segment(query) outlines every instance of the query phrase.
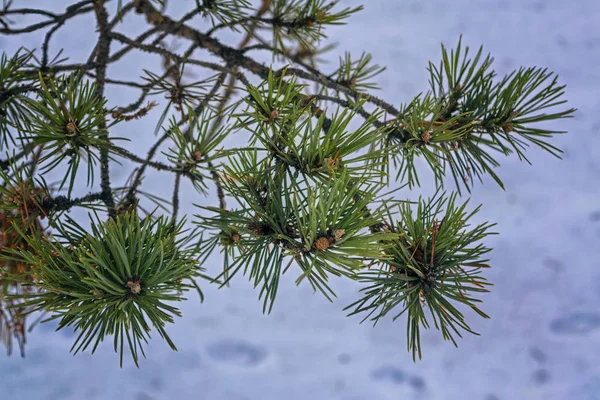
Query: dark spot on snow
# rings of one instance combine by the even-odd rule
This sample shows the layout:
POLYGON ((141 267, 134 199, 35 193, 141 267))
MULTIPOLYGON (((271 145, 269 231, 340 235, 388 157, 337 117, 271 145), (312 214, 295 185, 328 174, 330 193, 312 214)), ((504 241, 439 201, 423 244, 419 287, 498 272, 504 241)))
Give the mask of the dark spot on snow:
POLYGON ((18 364, 9 362, 12 360, 7 357, 0 359, 0 375, 3 379, 7 379, 9 382, 14 381, 13 377, 19 377, 24 375, 22 366, 18 364))
POLYGON ((194 369, 200 367, 202 363, 200 355, 194 351, 183 351, 185 352, 170 353, 167 363, 172 364, 177 364, 180 368, 189 369, 194 369))
POLYGON ((568 45, 568 41, 567 40, 564 36, 559 34, 559 35, 556 36, 556 42, 559 46, 564 47, 565 47, 568 45))
POLYGON ((70 385, 66 383, 61 383, 63 384, 60 384, 52 390, 45 392, 49 394, 45 397, 49 400, 60 399, 62 399, 70 397, 73 392, 72 385, 70 385))
POLYGON ((219 323, 218 319, 213 317, 197 317, 194 322, 198 325, 204 327, 212 327, 218 325, 219 323))
POLYGON ((543 265, 553 271, 557 272, 562 270, 564 266, 563 267, 563 263, 559 260, 551 257, 545 257, 543 261, 543 265))
POLYGON ((586 334, 600 327, 600 314, 587 312, 582 312, 580 313, 574 313, 564 316, 556 318, 550 322, 550 330, 554 333, 564 335, 579 335, 586 334))
POLYGON ((517 203, 517 198, 516 194, 512 193, 508 193, 507 198, 507 202, 508 204, 513 205, 517 203))
POLYGON ((91 388, 86 389, 84 398, 89 399, 96 399, 101 394, 101 390, 99 388, 95 387, 91 387, 91 388))
POLYGON ((545 10, 545 6, 543 2, 537 2, 532 5, 532 6, 535 13, 543 13, 545 10))
POLYGON ((514 222, 516 226, 521 226, 523 221, 523 218, 520 216, 518 216, 514 218, 514 222))
POLYGON ((154 400, 154 397, 152 397, 146 393, 142 392, 138 392, 136 395, 135 400, 154 400))
POLYGON ((542 363, 546 362, 547 358, 546 354, 540 349, 536 347, 532 347, 529 349, 529 353, 532 358, 539 363, 542 363))
POLYGON ((207 347, 206 351, 209 357, 216 361, 243 366, 254 366, 260 364, 266 357, 266 351, 262 348, 249 343, 238 341, 221 341, 212 344, 207 347))
POLYGON ((537 369, 533 374, 533 379, 536 383, 541 385, 546 383, 551 380, 550 379, 550 374, 548 370, 544 369, 537 369))
POLYGON ((47 348, 35 348, 29 349, 25 348, 25 359, 24 361, 28 364, 33 364, 39 366, 46 362, 51 361, 51 356, 50 356, 47 348))
POLYGON ((499 3, 499 9, 504 10, 508 10, 512 7, 511 6, 510 2, 506 1, 502 1, 500 2, 499 3))
POLYGON ((409 11, 412 13, 418 14, 422 12, 423 10, 423 5, 420 3, 413 3, 409 5, 409 11))
POLYGON ((500 400, 498 396, 492 393, 486 396, 485 400, 500 400))
POLYGON ((151 378, 148 383, 148 386, 156 391, 158 391, 162 389, 164 385, 164 383, 162 379, 158 376, 154 376, 156 377, 151 378))
POLYGON ((422 391, 425 389, 426 383, 425 385, 425 381, 423 378, 416 376, 412 376, 414 377, 410 377, 408 382, 410 386, 414 388, 415 390, 422 391))
POLYGON ((509 69, 513 67, 515 63, 514 61, 515 60, 510 57, 506 57, 502 59, 500 63, 503 68, 505 68, 509 69))
POLYGON ((402 371, 395 367, 386 365, 371 371, 370 375, 372 379, 379 381, 386 381, 391 382, 395 384, 399 384, 403 383, 405 379, 405 375, 402 371))
POLYGON ((349 363, 351 359, 349 354, 345 353, 343 353, 338 356, 338 362, 341 364, 347 364, 349 363))
POLYGON ((600 376, 593 376, 583 385, 578 388, 575 392, 571 398, 579 400, 598 400, 598 395, 600 392, 600 376))
POLYGON ((600 39, 596 38, 588 38, 590 39, 586 39, 584 43, 585 43, 585 48, 589 50, 594 48, 600 45, 600 39))
POLYGON ((600 222, 600 210, 595 210, 597 211, 594 211, 590 214, 589 219, 592 222, 600 222))

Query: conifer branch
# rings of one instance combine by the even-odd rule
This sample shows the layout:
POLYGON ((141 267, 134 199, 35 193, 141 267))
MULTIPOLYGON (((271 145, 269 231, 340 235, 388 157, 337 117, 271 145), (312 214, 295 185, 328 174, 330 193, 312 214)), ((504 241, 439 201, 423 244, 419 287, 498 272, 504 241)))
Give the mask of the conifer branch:
MULTIPOLYGON (((429 88, 406 104, 394 105, 374 95, 377 76, 384 71, 368 53, 341 55, 338 66, 325 73, 317 57, 334 47, 321 44, 327 26, 341 24, 361 7, 341 8, 336 0, 263 0, 255 10, 247 0, 200 1, 178 21, 167 16, 163 0, 134 0, 118 6, 114 15, 109 15, 104 0, 84 0, 66 8, 64 13, 15 7, 9 0, 0 11, 0 34, 12 36, 44 30, 40 53, 21 49, 13 55, 2 53, 0 60, 0 172, 0 333, 9 353, 15 340, 23 355, 28 315, 39 311, 59 321, 59 328, 73 325, 78 335, 71 351, 95 350, 99 343, 111 336, 122 365, 126 351, 137 365, 153 328, 175 350, 165 328, 181 312, 172 304, 183 300, 182 293, 193 289, 203 298, 199 283, 226 285, 237 275, 245 275, 258 289, 264 312, 272 312, 283 273, 297 273, 297 285, 306 282, 331 301, 336 297, 329 280, 339 276, 364 283, 360 299, 346 307, 350 315, 361 314, 375 322, 387 315, 407 315, 407 346, 414 359, 422 356, 420 332, 432 326, 455 345, 463 332, 473 333, 461 309, 465 307, 486 318, 477 298, 491 286, 482 275, 489 266, 483 257, 491 250, 482 243, 494 225, 487 222, 472 228, 466 223, 480 208, 467 212, 467 202, 458 205, 457 194, 487 173, 503 188, 495 156, 515 153, 526 162, 525 149, 532 144, 558 157, 562 151, 550 142, 558 132, 547 123, 571 117, 575 109, 563 109, 565 88, 547 68, 521 68, 497 80, 491 55, 471 54, 460 38, 454 50, 442 46, 440 63, 428 63, 429 88), (73 18, 93 12, 98 30, 97 42, 87 61, 70 63, 50 51, 58 29, 66 29, 73 18), (122 148, 110 130, 119 123, 132 126, 149 115, 157 116, 153 143, 146 155, 122 148), (401 188, 419 186, 415 159, 424 159, 433 172, 438 190, 429 200, 397 200, 385 189, 396 182, 401 188), (140 80, 110 76, 109 69, 135 50, 159 57, 164 71, 139 70, 140 80), (203 197, 215 189, 219 206, 209 206, 200 198, 192 232, 185 231, 180 190, 187 181, 203 197), (173 178, 172 194, 152 194, 143 189, 148 166, 173 178), (105 85, 140 90, 131 104, 107 104, 105 85), (132 38, 116 29, 133 12, 144 17, 150 27, 132 38), (136 164, 122 188, 112 186, 110 168, 122 158, 136 164), (223 253, 223 266, 211 276, 204 275, 203 263, 217 248, 223 253), (91 209, 88 232, 69 215, 75 207, 91 209), (14 29, 11 16, 35 16, 43 21, 14 29), (45 176, 52 171, 64 171, 64 178, 56 187, 46 184, 45 176), (227 30, 242 36, 235 47, 217 35, 227 30), (446 175, 452 175, 458 193, 443 191, 446 175), (71 196, 85 175, 88 195, 71 196), (262 64, 254 56, 261 51, 273 57, 271 64, 262 64), (181 52, 166 39, 179 39, 188 46, 181 52), (92 189, 97 164, 100 168, 99 189, 92 189), (201 17, 206 24, 190 24, 194 17, 201 17), (107 212, 108 220, 101 219, 98 212, 107 212), (236 139, 249 135, 247 144, 236 139), (210 52, 210 59, 195 54, 210 52)), ((153 132, 140 131, 146 141, 153 132)))

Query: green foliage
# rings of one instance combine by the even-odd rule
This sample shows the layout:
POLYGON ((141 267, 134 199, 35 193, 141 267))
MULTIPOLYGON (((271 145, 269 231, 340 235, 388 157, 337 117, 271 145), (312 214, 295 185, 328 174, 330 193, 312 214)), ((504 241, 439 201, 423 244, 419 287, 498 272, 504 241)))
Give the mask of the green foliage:
MULTIPOLYGON (((211 77, 190 83, 184 83, 182 80, 185 70, 185 65, 177 66, 168 66, 172 73, 161 76, 148 70, 144 70, 145 75, 143 78, 153 89, 148 92, 149 95, 165 94, 165 97, 168 101, 155 130, 155 136, 158 132, 173 105, 176 111, 183 113, 183 110, 192 107, 197 99, 206 96, 212 83, 218 79, 218 74, 211 77)), ((193 114, 189 116, 191 118, 193 114)))
MULTIPOLYGON (((230 133, 232 129, 227 127, 221 127, 215 132, 210 130, 211 123, 218 117, 206 109, 194 120, 190 118, 188 130, 184 133, 181 130, 174 117, 171 119, 170 126, 167 132, 173 143, 174 147, 169 148, 169 151, 164 153, 172 164, 188 174, 194 187, 202 194, 207 194, 206 190, 207 188, 205 181, 210 179, 211 164, 223 156, 224 152, 217 148, 230 133)), ((188 107, 188 116, 192 116, 194 113, 192 109, 188 107)))
POLYGON ((0 57, 0 148, 7 156, 0 160, 0 214, 14 223, 0 235, 19 233, 20 247, 0 242, 0 265, 20 263, 21 275, 0 267, 0 281, 35 286, 37 291, 21 291, 17 304, 27 312, 46 312, 59 321, 59 330, 71 325, 79 334, 71 351, 94 350, 110 336, 122 362, 127 348, 137 365, 152 326, 174 348, 164 327, 181 313, 170 303, 182 300, 184 291, 199 289, 197 280, 206 278, 224 288, 240 272, 258 288, 264 312, 272 311, 282 275, 294 267, 298 284, 305 281, 331 301, 335 295, 329 284, 332 277, 344 277, 363 283, 362 297, 347 307, 351 315, 364 313, 375 322, 391 312, 407 317, 407 344, 414 357, 421 356, 420 329, 434 327, 456 345, 463 331, 474 333, 459 308, 465 306, 487 319, 475 295, 489 291, 481 270, 490 267, 482 257, 491 250, 481 243, 495 224, 483 223, 472 228, 467 223, 479 210, 455 204, 463 186, 470 192, 475 179, 488 175, 504 188, 495 170, 499 165, 494 152, 526 159, 525 150, 531 143, 558 157, 561 151, 549 142, 558 133, 550 124, 573 115, 574 109, 556 109, 566 102, 556 76, 542 68, 521 68, 498 80, 481 48, 473 57, 461 41, 449 52, 443 44, 440 64, 429 63, 429 89, 398 108, 368 92, 378 88, 374 78, 384 71, 367 52, 356 59, 346 52, 328 74, 322 71, 316 56, 334 47, 323 42, 327 25, 338 25, 362 7, 338 8, 339 0, 263 0, 256 10, 245 0, 196 0, 193 9, 177 22, 166 14, 167 0, 135 0, 124 5, 119 2, 113 20, 103 3, 70 5, 63 14, 38 13, 29 9, 12 9, 10 1, 0 12, 0 31, 15 35, 48 27, 39 58, 24 50, 0 57), (68 64, 47 54, 53 33, 74 16, 94 12, 100 38, 88 62, 68 64), (156 141, 143 157, 119 146, 110 132, 114 124, 131 124, 149 114, 157 102, 145 104, 147 96, 163 95, 167 101, 155 127, 156 141), (165 73, 143 69, 140 83, 109 78, 105 73, 132 49, 160 56, 165 73), (410 201, 398 201, 384 190, 391 185, 412 189, 420 184, 415 160, 425 159, 439 189, 431 199, 417 201, 416 215, 410 201), (194 221, 203 235, 184 232, 185 218, 178 219, 182 182, 185 178, 202 196, 216 188, 218 207, 194 197, 199 212, 194 221), (151 193, 143 188, 147 168, 174 175, 172 197, 151 193), (134 40, 113 30, 129 12, 141 13, 152 27, 134 40), (128 105, 108 107, 103 95, 107 84, 140 90, 140 97, 128 105), (87 168, 88 186, 93 186, 97 168, 100 173, 100 191, 77 198, 71 197, 80 168, 87 168), (88 231, 68 214, 77 206, 108 212, 109 219, 90 218, 88 231), (123 158, 137 165, 125 183, 116 188, 109 167, 123 158), (9 14, 32 14, 48 20, 22 29, 12 29, 9 14), (208 278, 201 266, 217 248, 223 255, 223 268, 208 278), (164 45, 166 35, 191 42, 182 57, 164 45), (67 170, 58 188, 48 186, 43 176, 52 170, 67 170), (262 50, 286 66, 266 66, 251 56, 262 50), (441 192, 449 169, 459 193, 441 192), (225 43, 232 31, 244 35, 239 45, 225 43), (146 201, 172 215, 155 218, 146 201), (195 16, 204 16, 206 24, 191 23, 195 16), (202 68, 202 79, 187 80, 202 68), (238 139, 249 136, 247 144, 238 139))
POLYGON ((125 340, 135 363, 138 364, 139 353, 145 356, 142 342, 148 343, 152 325, 172 348, 176 349, 165 329, 165 324, 174 322, 174 316, 180 316, 178 309, 167 303, 184 300, 182 292, 196 288, 202 300, 202 294, 195 280, 202 270, 194 259, 194 248, 184 249, 184 245, 192 239, 193 235, 184 240, 177 236, 184 235, 183 220, 175 226, 164 217, 140 219, 135 212, 128 212, 106 222, 92 220, 91 230, 87 230, 68 217, 65 224, 59 226, 61 240, 26 235, 17 227, 30 247, 29 251, 16 250, 10 251, 30 263, 44 293, 36 294, 20 306, 34 306, 30 312, 44 310, 55 314, 47 320, 59 319, 59 330, 71 325, 79 335, 70 351, 84 351, 93 343, 92 354, 101 341, 110 336, 114 336, 114 350, 119 352, 122 367, 125 340))
MULTIPOLYGON (((69 187, 68 194, 70 195, 82 159, 87 160, 87 186, 93 185, 95 163, 100 160, 99 155, 95 151, 103 149, 111 149, 111 143, 105 138, 105 128, 101 124, 105 119, 107 112, 104 107, 107 101, 97 95, 94 85, 88 81, 84 82, 75 74, 66 77, 62 76, 46 84, 40 73, 40 88, 39 93, 40 99, 26 99, 27 106, 30 112, 26 121, 26 130, 29 135, 23 138, 30 141, 35 146, 42 146, 48 151, 39 161, 43 166, 42 172, 47 172, 53 169, 65 160, 68 164, 67 171, 58 189, 61 190, 69 179, 69 187)), ((113 137, 112 140, 120 140, 113 137)))
POLYGON ((303 85, 298 85, 293 77, 286 81, 284 73, 276 79, 271 72, 263 85, 259 87, 248 86, 249 95, 245 100, 249 107, 242 113, 234 115, 240 118, 236 126, 254 130, 250 143, 254 146, 258 140, 262 146, 260 149, 268 152, 296 176, 300 173, 318 180, 327 180, 340 173, 345 165, 352 175, 365 175, 363 179, 383 180, 382 167, 386 160, 386 148, 367 150, 387 136, 387 129, 377 128, 372 125, 383 114, 377 111, 352 132, 348 129, 350 122, 354 120, 358 109, 364 105, 364 101, 358 102, 353 109, 338 110, 330 118, 326 118, 325 113, 316 110, 320 115, 315 123, 308 115, 312 114, 313 100, 309 97, 302 94, 303 85))
POLYGON ((319 283, 311 279, 313 269, 323 278, 326 271, 336 275, 355 276, 355 272, 365 268, 365 260, 386 258, 383 252, 391 239, 398 239, 395 234, 380 232, 371 232, 369 228, 379 223, 381 216, 378 211, 369 213, 367 206, 373 203, 380 188, 376 186, 359 186, 360 180, 353 179, 344 170, 340 175, 326 183, 315 188, 305 181, 306 189, 302 191, 300 185, 294 185, 292 207, 298 226, 298 232, 305 249, 313 249, 315 252, 306 252, 297 261, 304 273, 298 278, 298 283, 307 276, 314 288, 319 283))
POLYGON ((9 133, 9 128, 15 128, 19 134, 23 127, 22 121, 27 121, 26 94, 35 89, 29 85, 29 79, 22 71, 32 58, 32 53, 19 49, 10 59, 4 51, 0 58, 0 150, 4 150, 9 144, 16 145, 15 138, 9 133))
POLYGON ((452 303, 461 303, 469 307, 485 318, 490 318, 476 306, 482 301, 468 295, 489 292, 485 287, 490 285, 480 274, 482 268, 489 268, 488 260, 479 258, 491 250, 478 242, 492 233, 487 231, 496 224, 482 223, 469 231, 467 222, 479 211, 480 207, 467 214, 466 208, 467 202, 460 206, 455 205, 456 193, 444 198, 437 194, 426 201, 420 199, 415 216, 408 202, 399 206, 399 217, 394 225, 391 213, 385 230, 398 234, 399 238, 385 252, 391 258, 381 259, 381 269, 359 272, 359 281, 370 285, 360 290, 365 293, 361 299, 349 305, 346 309, 355 308, 349 315, 368 312, 363 321, 375 314, 371 319, 376 322, 399 305, 403 309, 394 316, 394 320, 408 312, 407 344, 415 359, 417 353, 421 359, 420 327, 429 328, 426 312, 428 308, 436 329, 441 330, 445 340, 450 340, 457 346, 453 334, 462 337, 459 328, 476 335, 464 320, 464 316, 452 303), (442 209, 447 202, 445 214, 440 216, 442 209))
POLYGON ((216 25, 216 21, 226 25, 235 31, 235 26, 233 22, 242 19, 246 17, 251 5, 249 1, 245 0, 195 0, 198 10, 203 10, 203 15, 208 17, 213 25, 216 25))
POLYGON ((286 52, 287 48, 286 42, 297 42, 303 47, 311 49, 320 40, 326 38, 323 28, 327 25, 339 25, 344 24, 343 20, 348 18, 352 14, 362 10, 362 6, 352 8, 348 7, 337 12, 331 11, 338 1, 316 0, 273 0, 272 12, 273 16, 273 46, 276 51, 286 52))
MULTIPOLYGON (((369 81, 386 70, 386 68, 372 63, 372 55, 363 52, 358 60, 353 61, 349 52, 346 52, 344 58, 340 57, 339 62, 340 66, 330 77, 338 83, 349 88, 359 91, 364 91, 367 89, 371 89, 375 90, 379 88, 375 81, 369 81)), ((327 88, 321 87, 322 92, 327 93, 327 88)))
POLYGON ((320 180, 329 180, 334 176, 338 176, 346 168, 349 173, 357 179, 381 181, 385 178, 378 166, 385 164, 385 149, 376 149, 372 151, 365 151, 388 134, 384 129, 373 127, 372 123, 381 113, 375 113, 354 130, 349 129, 349 124, 355 119, 356 111, 352 109, 344 109, 335 112, 327 122, 323 113, 315 123, 310 119, 306 119, 292 128, 295 135, 289 134, 281 138, 281 143, 287 148, 287 153, 280 152, 277 157, 304 174, 320 180))
POLYGON ((492 150, 508 156, 516 151, 520 159, 528 161, 522 152, 530 143, 536 145, 557 157, 562 151, 544 140, 564 131, 542 129, 531 124, 573 117, 574 108, 547 114, 543 110, 564 104, 567 100, 559 100, 564 93, 565 86, 558 86, 556 75, 549 81, 553 74, 542 68, 521 68, 494 84, 493 79, 497 74, 489 68, 494 60, 488 55, 480 64, 482 47, 472 59, 468 58, 469 48, 465 47, 463 52, 460 38, 456 50, 448 52, 442 44, 442 60, 438 68, 430 61, 429 66, 431 90, 421 99, 419 95, 409 104, 401 108, 399 116, 389 125, 394 129, 388 141, 399 149, 393 159, 401 164, 398 174, 406 177, 409 185, 419 184, 414 163, 415 155, 423 156, 434 172, 437 185, 442 185, 446 170, 450 169, 459 194, 462 185, 470 192, 475 177, 481 181, 483 174, 488 174, 504 189, 503 183, 493 169, 500 165, 488 150, 492 150))
POLYGON ((460 123, 465 116, 464 114, 453 116, 446 120, 441 120, 444 108, 433 95, 428 94, 423 97, 419 95, 410 103, 400 108, 400 116, 391 126, 396 127, 401 127, 403 136, 397 137, 397 128, 386 138, 389 144, 397 143, 401 151, 400 163, 396 178, 407 182, 411 188, 416 184, 420 184, 414 161, 417 156, 423 157, 431 168, 436 178, 436 183, 441 184, 444 173, 444 166, 443 157, 439 154, 445 150, 445 143, 458 141, 472 130, 470 122, 460 123))
MULTIPOLYGON (((284 79, 286 71, 285 68, 279 77, 275 76, 271 68, 267 78, 259 87, 249 84, 246 88, 248 95, 243 100, 249 107, 242 113, 232 115, 238 118, 238 122, 235 128, 242 128, 250 129, 254 124, 258 124, 259 128, 273 133, 278 131, 282 126, 286 125, 291 121, 297 121, 303 114, 309 110, 309 105, 301 101, 304 85, 297 84, 296 78, 284 79)), ((249 144, 255 144, 254 138, 249 144)))
POLYGON ((365 258, 382 257, 383 241, 396 236, 380 232, 372 233, 364 231, 379 221, 378 214, 367 215, 366 206, 374 201, 377 187, 363 187, 344 170, 337 178, 317 184, 313 182, 288 180, 280 166, 270 170, 262 163, 256 166, 257 152, 252 151, 242 153, 236 158, 230 158, 230 165, 225 165, 224 190, 236 199, 241 208, 236 210, 223 210, 213 207, 200 207, 218 214, 214 217, 196 216, 201 227, 215 231, 213 237, 204 244, 207 255, 219 243, 225 246, 224 272, 215 279, 225 278, 223 286, 243 267, 245 274, 250 268, 250 279, 254 279, 255 286, 264 285, 260 295, 266 294, 263 310, 272 310, 280 276, 295 260, 302 272, 296 284, 306 278, 315 291, 319 290, 331 301, 330 295, 335 295, 327 283, 328 275, 353 277, 364 265, 365 258), (288 259, 284 269, 286 255, 288 259))
POLYGON ((208 255, 220 244, 224 246, 224 271, 216 279, 224 278, 223 286, 242 268, 254 281, 255 286, 263 285, 260 297, 265 293, 264 310, 272 310, 280 275, 296 262, 302 272, 296 283, 307 279, 315 291, 320 290, 329 300, 335 295, 327 283, 329 275, 354 277, 368 258, 381 258, 385 239, 395 235, 379 232, 369 232, 369 228, 380 221, 380 211, 369 212, 367 206, 375 201, 375 197, 382 187, 380 169, 381 151, 368 152, 369 147, 384 136, 387 131, 371 126, 378 113, 351 133, 348 127, 355 114, 354 110, 344 110, 327 119, 322 112, 315 126, 310 117, 312 100, 301 94, 303 86, 285 76, 285 71, 276 78, 271 70, 264 84, 258 87, 248 86, 247 110, 234 116, 238 118, 237 127, 251 130, 254 134, 249 144, 262 143, 262 148, 237 148, 222 166, 221 182, 226 195, 234 198, 241 208, 224 210, 216 207, 200 207, 218 214, 213 217, 197 215, 200 227, 213 231, 212 237, 205 242, 204 252, 208 255), (260 162, 263 152, 266 157, 260 162))

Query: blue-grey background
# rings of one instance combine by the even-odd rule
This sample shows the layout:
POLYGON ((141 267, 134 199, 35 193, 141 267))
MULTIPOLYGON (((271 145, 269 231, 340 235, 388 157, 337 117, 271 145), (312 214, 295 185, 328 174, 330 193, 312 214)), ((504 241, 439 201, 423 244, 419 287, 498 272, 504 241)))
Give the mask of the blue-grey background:
MULTIPOLYGON (((494 67, 500 77, 521 66, 544 66, 557 73, 567 86, 568 106, 579 108, 574 118, 551 125, 554 129, 570 131, 552 142, 566 151, 561 161, 538 149, 527 151, 533 167, 513 157, 503 160, 499 173, 507 186, 504 192, 489 179, 475 187, 471 197, 471 207, 484 203, 477 221, 496 221, 499 235, 487 238, 493 268, 486 275, 495 285, 485 299, 483 310, 492 317, 489 321, 469 314, 469 321, 482 336, 464 336, 456 349, 435 330, 423 335, 424 360, 414 363, 406 348, 405 320, 383 320, 375 327, 348 317, 340 310, 358 297, 359 284, 344 280, 333 281, 339 298, 332 304, 305 285, 294 286, 294 273, 285 274, 272 315, 262 315, 257 291, 240 275, 229 289, 206 288, 207 299, 202 305, 192 296, 182 307, 184 316, 168 329, 180 351, 173 352, 156 336, 147 348, 148 357, 138 369, 129 362, 119 370, 118 357, 106 343, 93 356, 88 353, 71 356, 68 351, 74 337, 68 332, 53 332, 55 325, 39 325, 29 337, 26 359, 0 354, 0 399, 186 399, 269 400, 342 399, 346 400, 423 399, 549 399, 600 400, 600 263, 596 255, 600 238, 600 67, 600 2, 594 0, 416 1, 400 0, 342 1, 340 6, 365 4, 365 10, 351 17, 348 25, 328 29, 329 42, 339 42, 338 48, 327 55, 329 72, 346 49, 356 56, 365 50, 389 70, 376 78, 382 89, 378 95, 397 105, 428 89, 427 61, 440 62, 440 43, 453 48, 462 32, 464 42, 475 50, 481 45, 495 57, 494 67)), ((79 17, 58 31, 50 49, 54 55, 61 46, 74 63, 88 58, 96 37, 93 17, 79 17)), ((126 146, 141 155, 152 144, 154 127, 161 111, 155 110, 145 120, 116 128, 114 134, 132 139, 126 146)), ((111 78, 137 79, 143 69, 160 70, 160 59, 134 51, 108 70, 111 78)), ((43 33, 14 37, 0 36, 0 49, 11 54, 20 46, 40 49, 43 33)), ((143 189, 167 196, 172 192, 171 176, 149 173, 143 189)), ((187 186, 181 213, 197 213, 191 202, 216 205, 214 194, 204 199, 187 186)), ((72 1, 16 0, 16 7, 37 7, 64 10, 72 1)), ((138 93, 108 87, 109 105, 127 105, 138 93)), ((133 14, 119 30, 131 35, 144 29, 145 21, 133 14)), ((134 165, 126 163, 112 169, 113 182, 123 182, 134 165)), ((180 17, 194 1, 172 0, 168 12, 180 17)), ((400 194, 411 199, 432 192, 432 181, 425 179, 422 189, 400 194)), ((214 272, 221 267, 221 257, 214 253, 205 266, 214 272)), ((225 35, 220 38, 235 46, 240 37, 225 35)), ((198 18, 192 24, 201 29, 207 24, 198 18)), ((14 18, 21 25, 30 19, 14 18)), ((81 185, 79 194, 89 190, 81 185)), ((205 52, 196 55, 210 59, 205 52)))

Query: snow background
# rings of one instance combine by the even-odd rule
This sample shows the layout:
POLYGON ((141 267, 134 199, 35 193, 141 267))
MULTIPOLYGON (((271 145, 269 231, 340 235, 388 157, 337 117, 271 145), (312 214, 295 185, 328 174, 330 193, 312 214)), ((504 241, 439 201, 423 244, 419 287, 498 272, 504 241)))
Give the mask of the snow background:
MULTIPOLYGON (((174 352, 156 335, 147 348, 139 370, 129 360, 121 370, 109 343, 103 344, 93 356, 87 353, 70 356, 71 332, 53 332, 55 325, 43 324, 30 333, 25 357, 0 355, 0 399, 114 399, 157 400, 164 399, 293 400, 316 399, 371 400, 404 399, 559 399, 600 400, 600 264, 593 248, 600 241, 600 103, 600 3, 594 0, 430 1, 381 0, 344 0, 343 7, 366 3, 365 10, 353 16, 348 25, 328 29, 329 41, 340 44, 328 57, 327 72, 337 64, 337 56, 349 49, 355 57, 365 50, 389 69, 376 79, 383 89, 377 95, 397 105, 428 89, 427 61, 440 62, 440 42, 453 49, 461 33, 473 52, 481 45, 496 58, 493 66, 500 77, 521 66, 544 66, 559 74, 561 84, 567 84, 568 107, 579 108, 574 118, 552 125, 554 129, 570 131, 551 142, 566 151, 561 161, 536 148, 527 151, 532 167, 514 157, 502 160, 499 173, 507 189, 503 191, 489 179, 474 188, 469 209, 484 203, 476 221, 496 221, 498 235, 487 238, 493 268, 486 275, 495 286, 484 298, 482 309, 492 317, 489 321, 470 314, 467 322, 482 336, 464 336, 456 349, 435 330, 423 334, 423 360, 414 363, 406 348, 405 320, 384 319, 374 328, 357 317, 347 318, 341 309, 356 299, 359 285, 353 281, 333 280, 338 299, 332 304, 305 284, 295 288, 292 271, 284 276, 272 315, 262 315, 257 291, 240 275, 228 290, 205 286, 206 301, 201 305, 194 296, 180 306, 184 315, 168 330, 180 351, 174 352)), ((87 59, 96 38, 93 17, 80 17, 58 31, 50 47, 53 55, 61 46, 72 61, 87 59)), ((154 138, 152 133, 160 112, 156 111, 140 122, 114 131, 133 140, 126 146, 143 155, 154 138)), ((143 68, 158 70, 159 59, 134 51, 108 71, 112 78, 136 79, 143 68)), ((16 37, 0 36, 0 50, 12 54, 19 47, 40 48, 40 33, 16 37)), ((167 175, 148 174, 144 189, 169 196, 173 186, 167 175)), ((192 202, 216 205, 216 197, 202 198, 188 188, 182 199, 180 215, 196 213, 192 202)), ((71 1, 16 0, 16 7, 41 7, 62 11, 71 1)), ((128 104, 138 93, 107 87, 108 104, 128 104)), ((134 14, 120 31, 131 35, 145 25, 141 17, 134 14)), ((111 170, 114 183, 126 178, 133 165, 126 163, 111 170)), ((423 179, 422 190, 401 194, 411 199, 433 192, 432 180, 423 179)), ((187 12, 189 1, 172 1, 168 12, 175 17, 187 12)), ((204 265, 211 271, 219 270, 222 260, 216 252, 204 265)), ((224 35, 223 40, 237 45, 237 37, 224 35)), ((13 19, 23 25, 27 19, 13 19)))

